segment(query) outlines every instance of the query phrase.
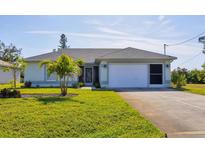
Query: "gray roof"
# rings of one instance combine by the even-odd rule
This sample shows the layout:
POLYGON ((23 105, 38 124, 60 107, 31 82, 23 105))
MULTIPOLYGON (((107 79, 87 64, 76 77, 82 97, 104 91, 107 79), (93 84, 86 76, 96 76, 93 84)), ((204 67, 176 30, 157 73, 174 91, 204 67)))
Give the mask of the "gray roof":
POLYGON ((129 47, 127 48, 122 49, 116 48, 109 48, 105 49, 95 48, 72 48, 64 49, 60 51, 52 52, 39 55, 26 58, 26 61, 41 61, 46 59, 55 60, 63 53, 64 53, 74 58, 75 59, 81 58, 84 62, 88 63, 92 63, 95 62, 96 59, 100 60, 101 59, 157 59, 172 60, 176 59, 176 57, 165 55, 157 53, 139 49, 129 47))
POLYGON ((9 63, 4 61, 0 60, 0 66, 7 67, 12 67, 12 64, 9 63))

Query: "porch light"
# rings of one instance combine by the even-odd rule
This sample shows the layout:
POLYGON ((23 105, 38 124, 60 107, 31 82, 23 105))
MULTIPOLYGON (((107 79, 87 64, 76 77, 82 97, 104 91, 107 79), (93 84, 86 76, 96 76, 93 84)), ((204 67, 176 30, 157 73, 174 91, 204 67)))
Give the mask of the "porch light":
POLYGON ((108 66, 105 64, 102 66, 105 68, 108 66))
POLYGON ((169 64, 166 64, 166 67, 169 68, 170 67, 169 64))

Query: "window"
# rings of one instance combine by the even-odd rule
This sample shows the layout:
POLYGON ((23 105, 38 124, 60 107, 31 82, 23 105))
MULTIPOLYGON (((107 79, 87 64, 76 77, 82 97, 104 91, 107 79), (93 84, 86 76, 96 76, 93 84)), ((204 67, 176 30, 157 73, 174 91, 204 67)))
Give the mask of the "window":
POLYGON ((56 73, 53 73, 49 76, 47 72, 47 81, 56 81, 57 80, 57 76, 56 73))
POLYGON ((49 81, 56 81, 57 79, 57 74, 56 73, 52 73, 49 77, 49 74, 48 74, 46 66, 45 66, 46 80, 49 81))
POLYGON ((162 84, 162 64, 150 64, 150 84, 162 84))

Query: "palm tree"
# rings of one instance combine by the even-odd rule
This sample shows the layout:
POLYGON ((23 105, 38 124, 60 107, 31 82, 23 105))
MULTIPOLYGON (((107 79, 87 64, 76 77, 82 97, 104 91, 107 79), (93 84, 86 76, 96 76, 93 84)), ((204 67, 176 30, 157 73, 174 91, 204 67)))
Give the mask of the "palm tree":
POLYGON ((80 64, 81 65, 83 64, 82 60, 79 59, 75 61, 69 56, 65 55, 67 54, 63 54, 57 58, 58 59, 54 61, 48 60, 43 61, 40 63, 40 67, 46 65, 47 70, 49 77, 52 73, 56 73, 60 81, 61 95, 63 96, 67 95, 68 79, 70 77, 79 76, 81 72, 80 64))

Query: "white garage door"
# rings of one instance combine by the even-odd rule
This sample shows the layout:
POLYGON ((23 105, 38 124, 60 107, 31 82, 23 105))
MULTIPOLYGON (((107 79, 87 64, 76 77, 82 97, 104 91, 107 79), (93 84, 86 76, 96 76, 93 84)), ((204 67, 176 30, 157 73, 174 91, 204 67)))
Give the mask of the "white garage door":
POLYGON ((148 65, 144 64, 109 64, 109 87, 113 88, 114 87, 126 87, 124 88, 133 87, 147 87, 148 85, 148 65))

